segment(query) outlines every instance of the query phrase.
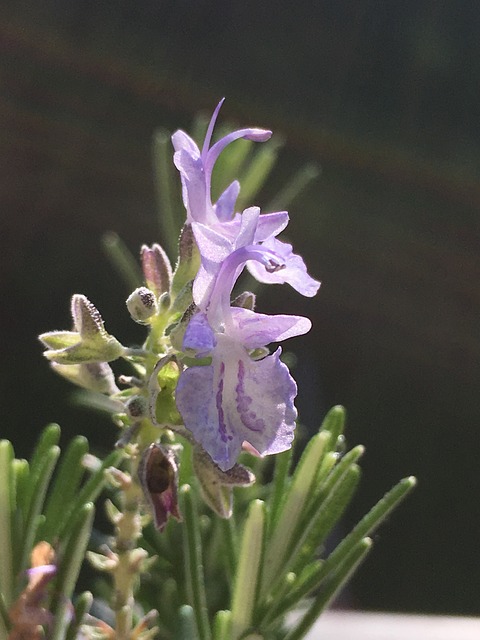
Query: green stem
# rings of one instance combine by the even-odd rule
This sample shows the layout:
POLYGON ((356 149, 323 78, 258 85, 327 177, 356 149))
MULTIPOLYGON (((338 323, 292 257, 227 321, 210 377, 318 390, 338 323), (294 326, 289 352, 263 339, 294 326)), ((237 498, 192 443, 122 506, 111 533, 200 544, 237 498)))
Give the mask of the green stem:
POLYGON ((121 515, 116 524, 115 549, 118 559, 118 563, 113 573, 114 585, 114 601, 113 606, 116 622, 115 627, 117 640, 129 640, 133 625, 133 618, 132 614, 134 602, 133 588, 140 570, 138 564, 133 558, 133 554, 137 551, 134 547, 142 532, 140 508, 142 498, 140 486, 130 478, 121 486, 121 515))

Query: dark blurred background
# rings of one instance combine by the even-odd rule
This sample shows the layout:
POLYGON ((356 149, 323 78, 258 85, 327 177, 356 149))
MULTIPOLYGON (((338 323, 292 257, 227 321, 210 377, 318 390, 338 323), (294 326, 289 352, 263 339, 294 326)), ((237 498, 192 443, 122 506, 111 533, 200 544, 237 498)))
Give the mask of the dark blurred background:
POLYGON ((480 614, 480 468, 478 460, 480 417, 480 5, 459 0, 329 0, 285 2, 254 0, 126 0, 98 2, 91 0, 3 0, 0 7, 0 152, 1 436, 13 439, 18 456, 27 455, 38 432, 49 420, 62 423, 65 438, 84 432, 98 449, 110 446, 117 433, 105 419, 71 405, 69 385, 49 371, 35 336, 44 330, 70 328, 69 298, 80 291, 101 307, 108 329, 124 342, 142 337, 123 307, 127 292, 103 253, 99 237, 107 230, 116 230, 135 254, 142 242, 159 241, 151 163, 151 137, 156 126, 188 128, 196 111, 211 112, 221 95, 228 96, 220 117, 246 125, 266 126, 288 141, 265 192, 265 201, 305 162, 320 163, 323 174, 290 208, 289 238, 304 256, 311 273, 324 282, 318 296, 310 300, 278 287, 262 296, 262 310, 280 309, 313 317, 314 331, 290 344, 300 358, 294 374, 300 384, 299 405, 304 424, 313 431, 328 407, 339 402, 348 407, 348 444, 365 443, 364 480, 344 527, 352 525, 398 478, 414 473, 420 479, 417 491, 378 533, 375 550, 351 585, 347 602, 362 609, 480 614))

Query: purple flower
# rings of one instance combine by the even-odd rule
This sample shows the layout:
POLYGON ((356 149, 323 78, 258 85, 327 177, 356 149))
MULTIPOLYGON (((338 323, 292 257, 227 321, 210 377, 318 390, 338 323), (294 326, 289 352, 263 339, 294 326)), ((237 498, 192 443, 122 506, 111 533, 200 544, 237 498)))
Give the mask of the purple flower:
MULTIPOLYGON (((275 261, 282 265, 280 269, 270 270, 255 259, 247 261, 247 267, 254 277, 262 283, 288 283, 301 294, 310 297, 315 295, 321 283, 308 275, 303 259, 292 252, 292 246, 278 240, 274 237, 282 230, 288 221, 288 216, 282 221, 279 216, 285 212, 260 215, 259 207, 250 207, 244 211, 240 219, 236 236, 230 239, 202 224, 192 225, 201 256, 201 265, 194 282, 193 297, 198 307, 207 308, 213 286, 223 262, 236 250, 252 245, 269 250, 264 253, 273 256, 275 261)), ((237 271, 235 280, 241 272, 237 271)))
POLYGON ((293 402, 297 391, 296 385, 287 368, 280 360, 281 348, 259 361, 250 356, 253 351, 271 343, 308 332, 311 326, 310 320, 301 316, 283 315, 270 316, 230 305, 230 295, 236 280, 247 262, 254 261, 262 265, 264 270, 271 273, 282 271, 287 267, 275 253, 259 245, 248 245, 235 250, 221 264, 207 304, 191 320, 185 333, 183 347, 185 351, 202 357, 211 356, 211 365, 190 367, 181 374, 176 391, 176 402, 186 427, 222 470, 228 470, 234 465, 244 442, 248 443, 261 455, 277 453, 290 448, 293 437, 297 413, 293 402))
POLYGON ((175 151, 174 162, 181 175, 183 198, 187 213, 187 223, 199 222, 206 224, 215 229, 217 222, 223 223, 229 221, 233 217, 235 204, 240 188, 238 181, 232 182, 220 196, 216 204, 212 204, 210 195, 211 177, 214 165, 220 154, 228 144, 240 138, 262 142, 268 140, 273 132, 257 128, 247 128, 235 131, 222 138, 210 147, 212 135, 216 120, 224 99, 222 99, 217 106, 211 118, 201 153, 195 142, 184 132, 179 130, 173 134, 172 140, 175 151))
POLYGON ((313 297, 321 284, 308 275, 302 257, 293 254, 291 245, 285 244, 274 238, 288 225, 288 213, 285 211, 261 214, 258 206, 245 209, 242 214, 233 212, 240 187, 236 180, 222 194, 214 206, 211 201, 210 186, 213 167, 222 150, 231 142, 240 138, 258 141, 269 140, 271 131, 254 128, 240 129, 229 134, 210 147, 211 138, 222 100, 217 106, 210 122, 201 153, 194 141, 184 131, 177 131, 172 137, 175 150, 174 161, 181 175, 184 203, 187 210, 187 222, 191 224, 201 258, 201 265, 194 284, 194 300, 199 307, 206 304, 222 262, 234 251, 247 245, 263 243, 280 256, 286 267, 281 275, 266 277, 261 275, 262 267, 247 265, 252 275, 262 282, 273 283, 287 282, 304 295, 313 297))

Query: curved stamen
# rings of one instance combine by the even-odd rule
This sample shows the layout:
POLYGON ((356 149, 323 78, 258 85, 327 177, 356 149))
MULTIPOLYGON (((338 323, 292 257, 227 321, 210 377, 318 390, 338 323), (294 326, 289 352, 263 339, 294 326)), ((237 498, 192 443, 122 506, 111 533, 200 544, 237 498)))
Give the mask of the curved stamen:
POLYGON ((220 100, 220 101, 214 111, 211 118, 208 126, 201 153, 202 163, 205 166, 212 136, 213 132, 220 109, 223 104, 225 100, 225 97, 220 100))

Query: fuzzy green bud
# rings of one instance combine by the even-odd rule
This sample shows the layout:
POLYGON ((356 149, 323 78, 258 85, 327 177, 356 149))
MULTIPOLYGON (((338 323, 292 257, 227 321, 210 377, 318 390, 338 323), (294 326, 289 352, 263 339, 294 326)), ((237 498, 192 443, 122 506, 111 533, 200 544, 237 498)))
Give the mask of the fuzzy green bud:
POLYGON ((156 297, 153 291, 145 287, 139 287, 128 297, 126 304, 129 312, 133 320, 141 324, 148 324, 149 319, 158 313, 158 305, 156 297))
POLYGON ((68 365, 107 362, 118 359, 125 352, 125 348, 112 336, 105 330, 103 320, 98 310, 85 296, 77 294, 72 297, 71 310, 74 326, 74 331, 53 331, 42 334, 38 337, 48 349, 43 353, 47 359, 56 363, 68 365))

